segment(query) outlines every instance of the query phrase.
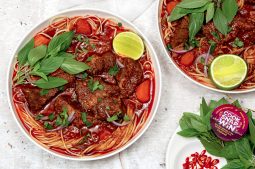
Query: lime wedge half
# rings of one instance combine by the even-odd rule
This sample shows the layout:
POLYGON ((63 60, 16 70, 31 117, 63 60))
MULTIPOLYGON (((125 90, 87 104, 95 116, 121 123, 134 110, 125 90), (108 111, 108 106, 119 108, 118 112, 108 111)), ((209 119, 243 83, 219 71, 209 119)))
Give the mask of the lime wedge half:
POLYGON ((141 38, 136 34, 132 32, 124 32, 117 34, 115 38, 113 40, 113 48, 116 53, 121 56, 130 58, 136 60, 138 60, 142 55, 144 51, 144 44, 141 38))
POLYGON ((239 86, 244 80, 247 74, 247 65, 245 61, 240 57, 236 55, 227 54, 216 57, 211 64, 210 69, 210 74, 213 81, 216 85, 219 88, 225 90, 231 90, 239 86))

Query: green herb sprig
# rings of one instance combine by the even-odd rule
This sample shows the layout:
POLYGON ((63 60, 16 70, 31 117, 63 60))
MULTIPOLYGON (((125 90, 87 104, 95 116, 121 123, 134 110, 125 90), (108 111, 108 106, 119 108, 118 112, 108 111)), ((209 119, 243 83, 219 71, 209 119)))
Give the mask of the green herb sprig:
POLYGON ((213 22, 218 31, 222 33, 223 35, 227 35, 230 30, 228 24, 230 24, 237 13, 238 9, 238 5, 236 1, 237 0, 183 0, 176 6, 168 17, 168 21, 171 22, 179 19, 187 15, 189 15, 189 37, 190 41, 194 39, 196 35, 201 29, 203 25, 204 22, 207 23, 213 20, 213 22))
POLYGON ((249 119, 249 132, 242 138, 236 141, 226 142, 219 139, 213 132, 211 128, 210 121, 211 114, 214 109, 222 104, 231 104, 241 108, 241 106, 238 100, 232 103, 230 103, 224 98, 217 101, 211 100, 208 105, 203 97, 200 107, 200 114, 198 115, 194 113, 184 113, 179 123, 180 123, 181 131, 177 133, 184 137, 197 137, 209 153, 216 156, 225 158, 228 163, 221 169, 231 169, 235 168, 242 169, 250 169, 255 168, 255 160, 254 156, 255 144, 255 121, 252 117, 252 113, 249 109, 247 113, 249 119))
POLYGON ((78 74, 90 68, 87 64, 78 61, 74 59, 74 55, 65 52, 70 45, 74 36, 74 31, 65 32, 52 38, 48 46, 42 45, 34 48, 34 37, 18 52, 18 56, 17 58, 18 62, 19 70, 15 78, 16 84, 23 84, 26 79, 31 75, 37 76, 41 77, 41 79, 31 82, 40 88, 45 89, 49 89, 62 86, 68 83, 65 79, 62 78, 52 77, 48 75, 60 68, 66 72, 70 74, 78 74), (29 67, 25 72, 23 69, 24 67, 29 67))

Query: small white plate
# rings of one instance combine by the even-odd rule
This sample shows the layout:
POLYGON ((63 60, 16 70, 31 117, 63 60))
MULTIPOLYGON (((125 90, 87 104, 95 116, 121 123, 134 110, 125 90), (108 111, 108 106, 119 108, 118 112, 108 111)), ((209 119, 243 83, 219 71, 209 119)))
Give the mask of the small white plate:
MULTIPOLYGON (((181 129, 179 126, 178 128, 174 134, 170 141, 167 149, 166 160, 166 168, 169 169, 183 169, 183 167, 182 166, 185 161, 186 157, 188 157, 192 154, 196 152, 200 153, 201 152, 205 149, 198 139, 194 137, 195 138, 186 138, 178 135, 177 132, 181 130, 181 129)), ((227 161, 223 158, 217 157, 212 155, 207 152, 206 153, 206 154, 211 156, 214 159, 219 159, 220 163, 217 166, 219 169, 227 164, 227 161)))

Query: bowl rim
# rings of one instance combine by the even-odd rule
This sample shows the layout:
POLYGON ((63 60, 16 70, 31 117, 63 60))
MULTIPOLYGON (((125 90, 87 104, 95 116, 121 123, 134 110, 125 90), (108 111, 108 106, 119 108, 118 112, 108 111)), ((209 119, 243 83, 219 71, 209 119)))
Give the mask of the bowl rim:
MULTIPOLYGON (((158 57, 153 47, 147 37, 130 21, 119 15, 109 11, 95 8, 76 7, 69 9, 60 11, 53 14, 37 23, 33 27, 29 29, 17 44, 11 55, 10 60, 8 65, 7 78, 7 83, 6 81, 7 89, 7 94, 8 104, 13 117, 20 129, 23 133, 33 144, 47 152, 53 155, 67 160, 80 161, 90 161, 102 159, 110 157, 119 153, 131 146, 134 143, 142 136, 151 124, 157 112, 161 96, 162 83, 161 70, 159 62, 158 57), (57 16, 72 16, 72 13, 84 13, 84 15, 88 14, 93 13, 98 13, 98 15, 107 15, 120 21, 125 22, 128 27, 132 30, 138 33, 146 44, 147 48, 150 52, 154 63, 153 62, 154 71, 157 76, 155 76, 155 95, 153 104, 151 110, 150 114, 151 114, 148 118, 146 123, 145 123, 143 128, 124 145, 117 149, 105 154, 100 155, 96 157, 74 157, 69 155, 65 155, 61 154, 49 149, 44 146, 34 138, 28 134, 22 123, 17 115, 16 111, 12 103, 12 95, 11 91, 12 91, 11 83, 12 79, 13 63, 15 59, 16 54, 24 42, 32 33, 34 31, 43 24, 53 18, 57 16)), ((96 15, 92 14, 90 15, 96 15)))
POLYGON ((251 89, 239 90, 229 90, 231 91, 223 90, 219 89, 210 87, 203 84, 195 80, 188 75, 182 70, 179 67, 174 61, 171 57, 167 50, 166 51, 166 46, 164 40, 163 42, 161 27, 161 9, 163 2, 163 0, 158 0, 157 5, 158 10, 157 13, 157 29, 160 40, 160 42, 164 49, 164 52, 169 59, 172 64, 175 68, 176 69, 185 77, 194 83, 199 86, 210 90, 213 91, 225 94, 241 94, 253 92, 255 91, 255 88, 251 89))

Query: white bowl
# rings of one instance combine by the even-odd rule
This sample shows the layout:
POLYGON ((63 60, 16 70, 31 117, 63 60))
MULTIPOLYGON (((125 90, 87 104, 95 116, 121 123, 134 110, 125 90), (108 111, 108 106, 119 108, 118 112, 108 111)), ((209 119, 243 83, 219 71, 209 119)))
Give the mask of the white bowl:
POLYGON ((166 45, 162 37, 163 36, 161 26, 161 15, 163 0, 158 0, 158 14, 157 18, 158 30, 158 35, 159 33, 161 43, 164 49, 166 55, 170 60, 171 62, 178 71, 184 76, 191 81, 199 86, 203 87, 210 90, 222 93, 237 94, 246 93, 250 92, 255 91, 255 87, 254 89, 236 90, 228 91, 215 88, 210 87, 200 83, 189 76, 182 70, 179 67, 175 62, 170 56, 169 53, 166 48, 166 45))
POLYGON ((130 22, 123 18, 112 13, 101 10, 95 9, 70 9, 72 10, 67 10, 59 13, 54 16, 48 18, 43 21, 30 30, 28 34, 23 37, 21 41, 17 46, 12 56, 9 66, 7 77, 7 92, 9 105, 11 109, 14 118, 18 125, 22 131, 27 137, 30 140, 36 145, 46 151, 52 154, 63 158, 72 160, 85 161, 96 160, 106 158, 114 155, 122 151, 128 147, 136 141, 146 130, 149 126, 153 119, 156 113, 158 106, 160 98, 161 92, 161 74, 159 62, 155 52, 152 46, 146 37, 130 22), (147 120, 142 129, 130 140, 125 145, 118 149, 102 155, 95 157, 77 157, 67 156, 56 152, 49 149, 43 145, 39 143, 36 139, 31 137, 28 132, 24 127, 19 117, 18 116, 13 104, 12 93, 12 86, 11 86, 13 70, 16 59, 15 57, 17 54, 18 50, 22 47, 24 43, 31 39, 36 33, 49 25, 49 21, 53 18, 57 16, 66 16, 70 17, 75 16, 82 16, 87 15, 96 15, 100 17, 107 18, 113 18, 123 23, 124 26, 134 31, 142 37, 146 46, 149 51, 154 69, 155 75, 155 96, 153 105, 149 116, 147 120))

